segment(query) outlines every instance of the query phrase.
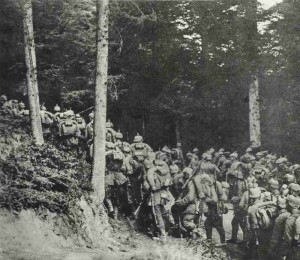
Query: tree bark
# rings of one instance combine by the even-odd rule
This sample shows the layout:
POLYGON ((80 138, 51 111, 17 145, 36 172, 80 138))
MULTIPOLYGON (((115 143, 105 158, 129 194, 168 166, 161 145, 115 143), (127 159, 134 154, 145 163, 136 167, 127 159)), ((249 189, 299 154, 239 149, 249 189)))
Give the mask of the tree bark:
POLYGON ((32 8, 32 4, 31 0, 24 0, 22 8, 23 10, 24 44, 25 50, 25 58, 27 70, 26 76, 27 78, 27 85, 29 104, 31 123, 32 136, 36 145, 40 145, 44 143, 41 121, 40 114, 40 110, 39 95, 37 77, 36 59, 34 38, 33 27, 32 8))
POLYGON ((108 63, 108 6, 109 0, 97 0, 97 62, 96 75, 95 98, 94 126, 93 165, 92 180, 94 191, 93 195, 92 195, 94 203, 98 206, 102 203, 105 196, 105 155, 106 133, 106 124, 107 102, 107 85, 108 63))
POLYGON ((175 127, 176 141, 177 145, 179 143, 181 143, 181 139, 180 128, 180 123, 179 119, 176 119, 175 122, 175 127))
POLYGON ((259 84, 258 79, 257 77, 253 77, 253 81, 251 83, 249 87, 249 123, 250 141, 252 148, 256 148, 261 146, 261 140, 260 123, 260 119, 259 98, 259 84))
POLYGON ((258 46, 257 13, 257 0, 250 0, 246 2, 246 20, 248 24, 246 32, 248 41, 247 48, 246 52, 248 57, 247 59, 249 68, 250 75, 249 94, 249 123, 250 143, 253 148, 257 148, 261 146, 260 116, 259 103, 259 83, 257 73, 258 75, 258 53, 259 51, 258 46))

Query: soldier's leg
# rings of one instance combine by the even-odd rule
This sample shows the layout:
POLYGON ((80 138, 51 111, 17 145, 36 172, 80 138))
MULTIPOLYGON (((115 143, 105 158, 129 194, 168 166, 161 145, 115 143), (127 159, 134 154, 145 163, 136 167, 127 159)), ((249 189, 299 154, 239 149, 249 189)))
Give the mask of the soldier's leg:
POLYGON ((154 207, 153 205, 154 212, 153 212, 157 228, 158 228, 162 236, 166 236, 165 227, 164 219, 163 218, 163 210, 162 205, 155 205, 154 207))
POLYGON ((239 218, 239 224, 243 232, 243 241, 247 241, 248 237, 249 237, 248 233, 248 229, 247 224, 246 216, 242 215, 239 218))
POLYGON ((192 231, 196 228, 195 219, 195 215, 193 214, 187 214, 182 217, 183 228, 184 227, 186 229, 189 234, 191 234, 192 231))
POLYGON ((233 216, 232 222, 231 220, 232 230, 231 239, 226 242, 236 243, 237 239, 238 232, 239 226, 239 218, 238 214, 234 213, 236 214, 233 216))
POLYGON ((206 233, 207 240, 211 240, 212 238, 212 233, 213 223, 212 216, 210 215, 208 215, 204 223, 204 225, 206 233))
POLYGON ((213 224, 217 231, 218 231, 220 238, 221 243, 225 243, 225 232, 223 224, 223 217, 221 216, 216 216, 214 219, 214 220, 213 224))

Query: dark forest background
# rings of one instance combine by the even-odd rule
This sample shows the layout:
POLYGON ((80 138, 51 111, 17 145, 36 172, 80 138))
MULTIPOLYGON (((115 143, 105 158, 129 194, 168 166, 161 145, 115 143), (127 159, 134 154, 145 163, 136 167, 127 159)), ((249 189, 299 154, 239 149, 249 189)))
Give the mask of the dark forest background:
MULTIPOLYGON (((300 57, 300 1, 287 0, 268 10, 257 9, 257 15, 259 32, 254 45, 249 36, 251 21, 256 18, 252 17, 247 0, 228 0, 216 2, 134 2, 112 1, 110 8, 109 91, 108 116, 116 128, 123 132, 125 139, 131 140, 138 131, 155 150, 165 145, 174 146, 177 140, 181 140, 185 152, 197 146, 201 150, 211 147, 242 151, 249 146, 248 98, 249 80, 249 72, 253 55, 257 55, 255 65, 259 72, 262 140, 263 148, 278 154, 285 154, 293 160, 300 160, 300 138, 298 134, 300 105, 299 71, 300 57), (253 52, 252 46, 258 47, 253 52)), ((78 112, 93 106, 93 91, 95 84, 95 33, 95 4, 93 0, 53 0, 49 1, 33 0, 33 12, 40 100, 51 112, 56 103, 65 108, 71 107, 78 112)), ((21 12, 17 0, 1 0, 0 13, 0 93, 26 102, 26 70, 24 54, 22 19, 21 12)))

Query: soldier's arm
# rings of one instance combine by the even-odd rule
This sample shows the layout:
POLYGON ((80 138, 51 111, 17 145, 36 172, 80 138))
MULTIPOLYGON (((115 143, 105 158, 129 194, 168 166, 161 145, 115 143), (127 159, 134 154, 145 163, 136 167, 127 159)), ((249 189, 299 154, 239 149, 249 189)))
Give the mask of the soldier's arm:
POLYGON ((188 193, 181 199, 176 202, 176 204, 177 204, 181 206, 185 206, 190 204, 194 202, 195 194, 195 186, 193 182, 194 181, 189 181, 189 182, 186 188, 188 189, 188 193))
POLYGON ((155 172, 156 169, 154 168, 152 168, 148 170, 147 175, 147 180, 150 186, 151 190, 155 191, 156 189, 154 178, 155 172))
POLYGON ((217 193, 214 186, 213 185, 210 187, 211 191, 211 196, 206 198, 206 202, 213 203, 218 203, 218 198, 217 193))
POLYGON ((202 199, 205 198, 204 190, 203 189, 203 185, 201 183, 201 179, 200 175, 196 175, 198 176, 195 176, 193 180, 195 189, 195 195, 196 195, 198 199, 202 199))

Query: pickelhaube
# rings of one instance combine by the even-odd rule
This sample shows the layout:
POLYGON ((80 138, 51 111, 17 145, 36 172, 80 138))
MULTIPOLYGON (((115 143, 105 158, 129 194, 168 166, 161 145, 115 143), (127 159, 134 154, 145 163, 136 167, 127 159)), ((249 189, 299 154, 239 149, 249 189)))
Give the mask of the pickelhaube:
POLYGON ((6 95, 1 95, 1 97, 0 97, 3 101, 7 101, 8 99, 6 95))
POLYGON ((108 121, 106 123, 106 128, 112 128, 113 126, 112 122, 108 119, 108 121))
POLYGON ((60 112, 61 108, 56 104, 54 108, 55 113, 56 112, 60 112))
POLYGON ((114 144, 111 142, 106 142, 106 148, 109 149, 114 149, 114 144))
POLYGON ((25 104, 22 102, 19 103, 19 108, 24 109, 25 108, 25 104))
POLYGON ((249 192, 249 197, 252 198, 259 198, 261 194, 261 191, 259 187, 255 188, 251 188, 249 192))
POLYGON ((179 168, 177 165, 170 165, 169 169, 170 167, 170 173, 174 174, 172 173, 178 173, 180 169, 179 168))
POLYGON ((120 130, 115 134, 115 138, 118 139, 123 139, 123 135, 120 131, 120 130))
POLYGON ((93 119, 94 117, 94 112, 91 112, 88 116, 93 119))
POLYGON ((133 141, 134 143, 143 142, 143 137, 139 135, 139 133, 137 133, 137 134, 134 138, 133 141))

